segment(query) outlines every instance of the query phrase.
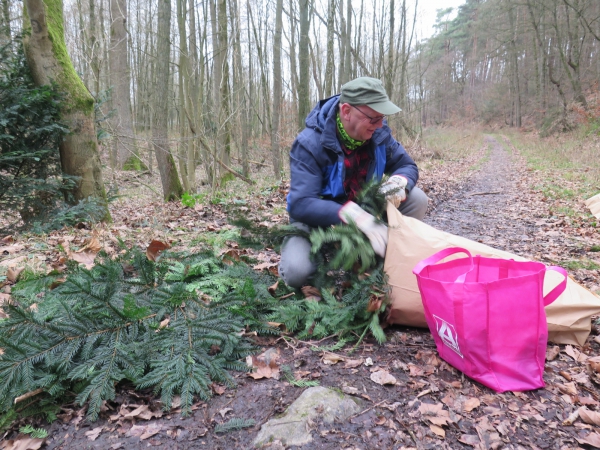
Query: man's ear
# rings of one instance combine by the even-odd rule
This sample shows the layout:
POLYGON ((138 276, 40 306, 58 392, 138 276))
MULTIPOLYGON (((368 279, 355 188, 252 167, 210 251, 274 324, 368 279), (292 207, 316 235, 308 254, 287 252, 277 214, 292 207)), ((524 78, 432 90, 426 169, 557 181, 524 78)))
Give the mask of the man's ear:
POLYGON ((350 104, 346 103, 342 103, 339 108, 340 114, 340 116, 347 120, 351 108, 350 104))

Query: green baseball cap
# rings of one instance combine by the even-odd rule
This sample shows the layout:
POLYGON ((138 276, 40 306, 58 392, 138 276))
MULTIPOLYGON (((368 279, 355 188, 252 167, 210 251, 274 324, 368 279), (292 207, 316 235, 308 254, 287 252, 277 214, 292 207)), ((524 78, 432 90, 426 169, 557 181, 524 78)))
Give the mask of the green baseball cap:
POLYGON ((352 105, 366 105, 383 115, 391 115, 399 112, 402 110, 393 103, 390 100, 381 81, 377 79, 369 77, 359 77, 343 85, 341 89, 340 103, 348 103, 352 105))

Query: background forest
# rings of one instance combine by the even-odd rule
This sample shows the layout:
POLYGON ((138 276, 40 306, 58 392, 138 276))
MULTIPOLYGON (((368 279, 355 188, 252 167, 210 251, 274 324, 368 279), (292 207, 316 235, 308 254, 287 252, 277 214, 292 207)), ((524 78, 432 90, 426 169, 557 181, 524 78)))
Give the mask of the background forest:
MULTIPOLYGON (((420 30, 422 2, 415 0, 246 0, 189 0, 66 0, 62 6, 66 48, 77 72, 96 101, 97 132, 104 150, 103 162, 114 168, 153 169, 157 157, 165 198, 178 198, 185 192, 195 192, 200 183, 218 186, 225 176, 248 177, 251 158, 272 166, 275 177, 280 177, 287 161, 286 153, 315 101, 337 93, 342 84, 357 76, 367 75, 382 79, 390 96, 404 111, 390 119, 390 126, 409 144, 427 126, 472 123, 540 130, 544 134, 572 129, 580 122, 597 124, 600 108, 597 98, 600 75, 600 3, 594 0, 468 0, 453 14, 452 9, 438 10, 435 34, 424 39, 420 30)), ((2 0, 2 40, 15 50, 21 43, 12 39, 29 26, 21 1, 2 0)), ((60 0, 45 0, 48 10, 60 10, 60 0)))

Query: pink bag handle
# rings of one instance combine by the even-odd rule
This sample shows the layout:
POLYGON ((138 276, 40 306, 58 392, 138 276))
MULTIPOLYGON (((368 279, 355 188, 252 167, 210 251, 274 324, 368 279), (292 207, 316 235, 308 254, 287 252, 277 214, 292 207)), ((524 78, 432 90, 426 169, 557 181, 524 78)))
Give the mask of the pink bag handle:
POLYGON ((547 271, 550 270, 557 272, 564 276, 564 280, 547 294, 543 299, 544 301, 544 306, 547 306, 553 302, 563 293, 566 288, 568 277, 566 270, 564 268, 557 266, 550 266, 546 268, 547 271))
MULTIPOLYGON (((468 255, 470 262, 471 269, 469 271, 473 269, 473 259, 471 253, 466 249, 458 247, 444 249, 425 259, 421 261, 414 267, 413 272, 415 275, 419 275, 424 268, 429 265, 433 265, 447 257, 454 254, 459 253, 464 253, 468 255)), ((461 275, 457 281, 460 282, 464 282, 464 277, 466 275, 461 275)))

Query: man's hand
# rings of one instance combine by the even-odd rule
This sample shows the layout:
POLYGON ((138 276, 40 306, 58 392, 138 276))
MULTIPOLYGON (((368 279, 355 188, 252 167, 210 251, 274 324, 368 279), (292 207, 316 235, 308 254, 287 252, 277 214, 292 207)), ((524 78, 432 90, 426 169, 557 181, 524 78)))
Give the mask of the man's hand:
POLYGON ((380 189, 380 193, 384 194, 387 200, 391 202, 397 209, 402 202, 406 200, 406 188, 408 181, 404 176, 398 175, 393 175, 384 183, 382 185, 380 189))
POLYGON ((350 222, 354 222, 359 229, 367 236, 372 246, 375 253, 381 257, 385 257, 388 235, 388 229, 385 225, 376 222, 374 217, 365 211, 354 202, 348 202, 340 210, 339 215, 342 221, 347 224, 350 222))

